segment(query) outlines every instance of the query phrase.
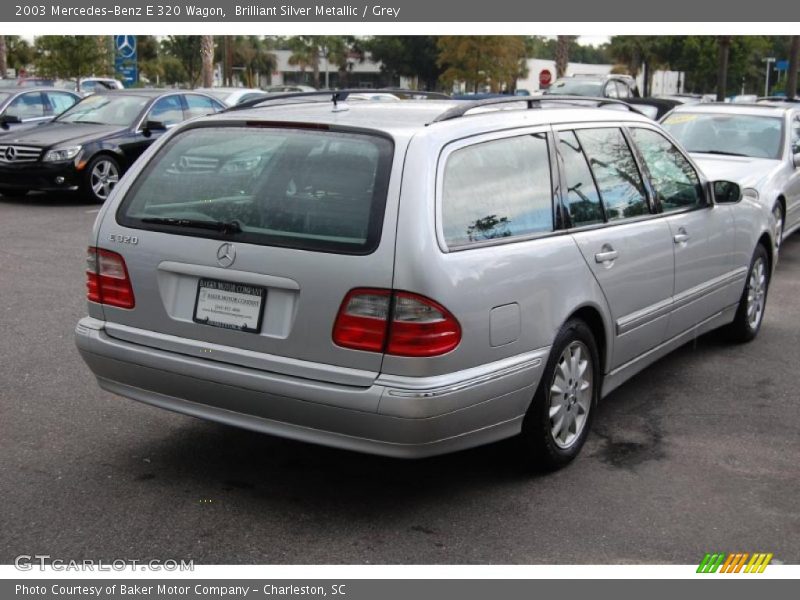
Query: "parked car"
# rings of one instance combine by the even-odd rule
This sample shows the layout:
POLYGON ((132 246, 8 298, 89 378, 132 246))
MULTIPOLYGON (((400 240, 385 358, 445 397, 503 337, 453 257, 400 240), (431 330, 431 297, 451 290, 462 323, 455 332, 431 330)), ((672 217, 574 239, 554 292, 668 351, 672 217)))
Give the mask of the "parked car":
POLYGON ((82 78, 80 81, 80 89, 82 94, 86 95, 98 92, 98 91, 119 90, 124 89, 122 82, 113 78, 92 77, 88 78, 82 78))
POLYGON ((645 98, 629 98, 624 101, 631 105, 637 110, 643 114, 654 120, 659 120, 671 110, 682 103, 672 99, 657 97, 649 97, 645 98))
POLYGON ((166 130, 186 119, 219 111, 226 108, 221 102, 203 93, 138 89, 94 94, 83 99, 51 122, 23 132, 0 137, 0 194, 7 196, 23 196, 30 190, 55 191, 78 191, 87 199, 98 202, 105 201, 124 173, 141 153, 166 130))
POLYGON ((695 104, 709 101, 702 95, 698 94, 678 93, 676 94, 667 94, 655 96, 658 98, 673 100, 680 104, 695 104))
POLYGON ((527 109, 490 110, 520 99, 511 98, 469 102, 445 101, 264 103, 185 123, 168 133, 136 164, 97 218, 88 249, 88 316, 77 323, 76 345, 103 389, 152 405, 256 431, 342 448, 399 457, 418 457, 450 452, 520 434, 525 458, 552 469, 575 458, 587 437, 598 400, 655 360, 711 329, 726 326, 737 340, 752 340, 761 326, 775 250, 767 217, 730 182, 708 183, 693 162, 660 126, 639 114, 531 100, 527 109))
POLYGON ((228 106, 234 106, 238 104, 256 99, 267 95, 266 91, 256 88, 219 87, 214 87, 210 88, 199 88, 194 91, 206 93, 216 98, 224 103, 228 106))
POLYGON ((800 104, 784 102, 751 105, 718 103, 678 107, 664 119, 663 125, 692 155, 701 168, 710 178, 723 178, 735 181, 742 187, 747 197, 762 204, 765 210, 772 213, 776 244, 780 244, 783 237, 800 228, 800 104))
POLYGON ((626 99, 641 97, 638 88, 634 79, 630 76, 609 74, 611 75, 577 75, 559 78, 547 89, 541 92, 546 95, 570 95, 626 99))
POLYGON ((17 132, 49 121, 75 104, 81 98, 78 94, 61 89, 49 88, 26 89, 12 88, 0 88, 0 136, 8 132, 17 132))
POLYGON ((288 93, 311 92, 317 91, 315 87, 299 84, 286 84, 284 85, 276 85, 270 86, 264 89, 264 92, 269 93, 288 93))

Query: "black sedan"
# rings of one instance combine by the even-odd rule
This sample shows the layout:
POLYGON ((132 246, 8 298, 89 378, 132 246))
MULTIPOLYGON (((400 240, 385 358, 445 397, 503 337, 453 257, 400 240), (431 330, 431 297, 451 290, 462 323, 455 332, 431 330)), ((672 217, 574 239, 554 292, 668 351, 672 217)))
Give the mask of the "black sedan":
POLYGON ((0 134, 10 131, 16 132, 42 123, 51 121, 58 115, 71 107, 82 98, 79 94, 67 90, 52 88, 23 89, 15 88, 1 88, 0 93, 0 134))
POLYGON ((53 191, 77 191, 91 201, 104 202, 125 171, 148 146, 167 129, 184 120, 224 109, 225 105, 209 95, 187 91, 138 89, 95 94, 85 98, 50 122, 19 133, 13 132, 0 136, 0 194, 7 196, 22 196, 30 190, 53 191))

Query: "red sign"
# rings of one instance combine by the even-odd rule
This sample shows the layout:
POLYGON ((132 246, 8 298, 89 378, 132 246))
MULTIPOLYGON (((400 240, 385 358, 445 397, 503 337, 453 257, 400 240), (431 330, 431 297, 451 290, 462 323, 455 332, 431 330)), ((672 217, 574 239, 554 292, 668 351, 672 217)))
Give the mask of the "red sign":
POLYGON ((552 75, 551 71, 547 69, 542 69, 539 74, 539 84, 541 88, 548 88, 552 81, 552 75))

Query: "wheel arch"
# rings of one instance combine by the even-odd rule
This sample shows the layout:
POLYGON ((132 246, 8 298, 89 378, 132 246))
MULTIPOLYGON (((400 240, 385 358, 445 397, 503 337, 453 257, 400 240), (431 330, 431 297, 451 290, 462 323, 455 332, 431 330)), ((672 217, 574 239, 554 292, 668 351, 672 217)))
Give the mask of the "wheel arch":
POLYGON ((598 351, 601 369, 601 377, 608 371, 608 362, 611 355, 612 349, 611 345, 612 335, 606 320, 598 307, 592 304, 586 304, 579 307, 572 312, 565 321, 566 322, 572 319, 578 319, 586 323, 595 339, 598 351))

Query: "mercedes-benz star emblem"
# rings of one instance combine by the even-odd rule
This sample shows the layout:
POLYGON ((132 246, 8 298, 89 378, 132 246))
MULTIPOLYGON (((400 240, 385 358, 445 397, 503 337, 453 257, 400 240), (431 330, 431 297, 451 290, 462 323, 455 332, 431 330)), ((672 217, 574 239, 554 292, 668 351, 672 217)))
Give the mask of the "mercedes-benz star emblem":
POLYGON ((136 53, 136 40, 135 36, 127 35, 119 35, 115 37, 115 44, 116 50, 119 56, 125 59, 132 58, 136 53))
POLYGON ((232 243, 223 243, 218 249, 216 255, 217 261, 220 266, 225 268, 230 267, 234 263, 236 256, 236 250, 232 243))
POLYGON ((9 146, 5 151, 5 157, 8 162, 13 162, 16 156, 16 151, 14 147, 13 146, 9 146))

